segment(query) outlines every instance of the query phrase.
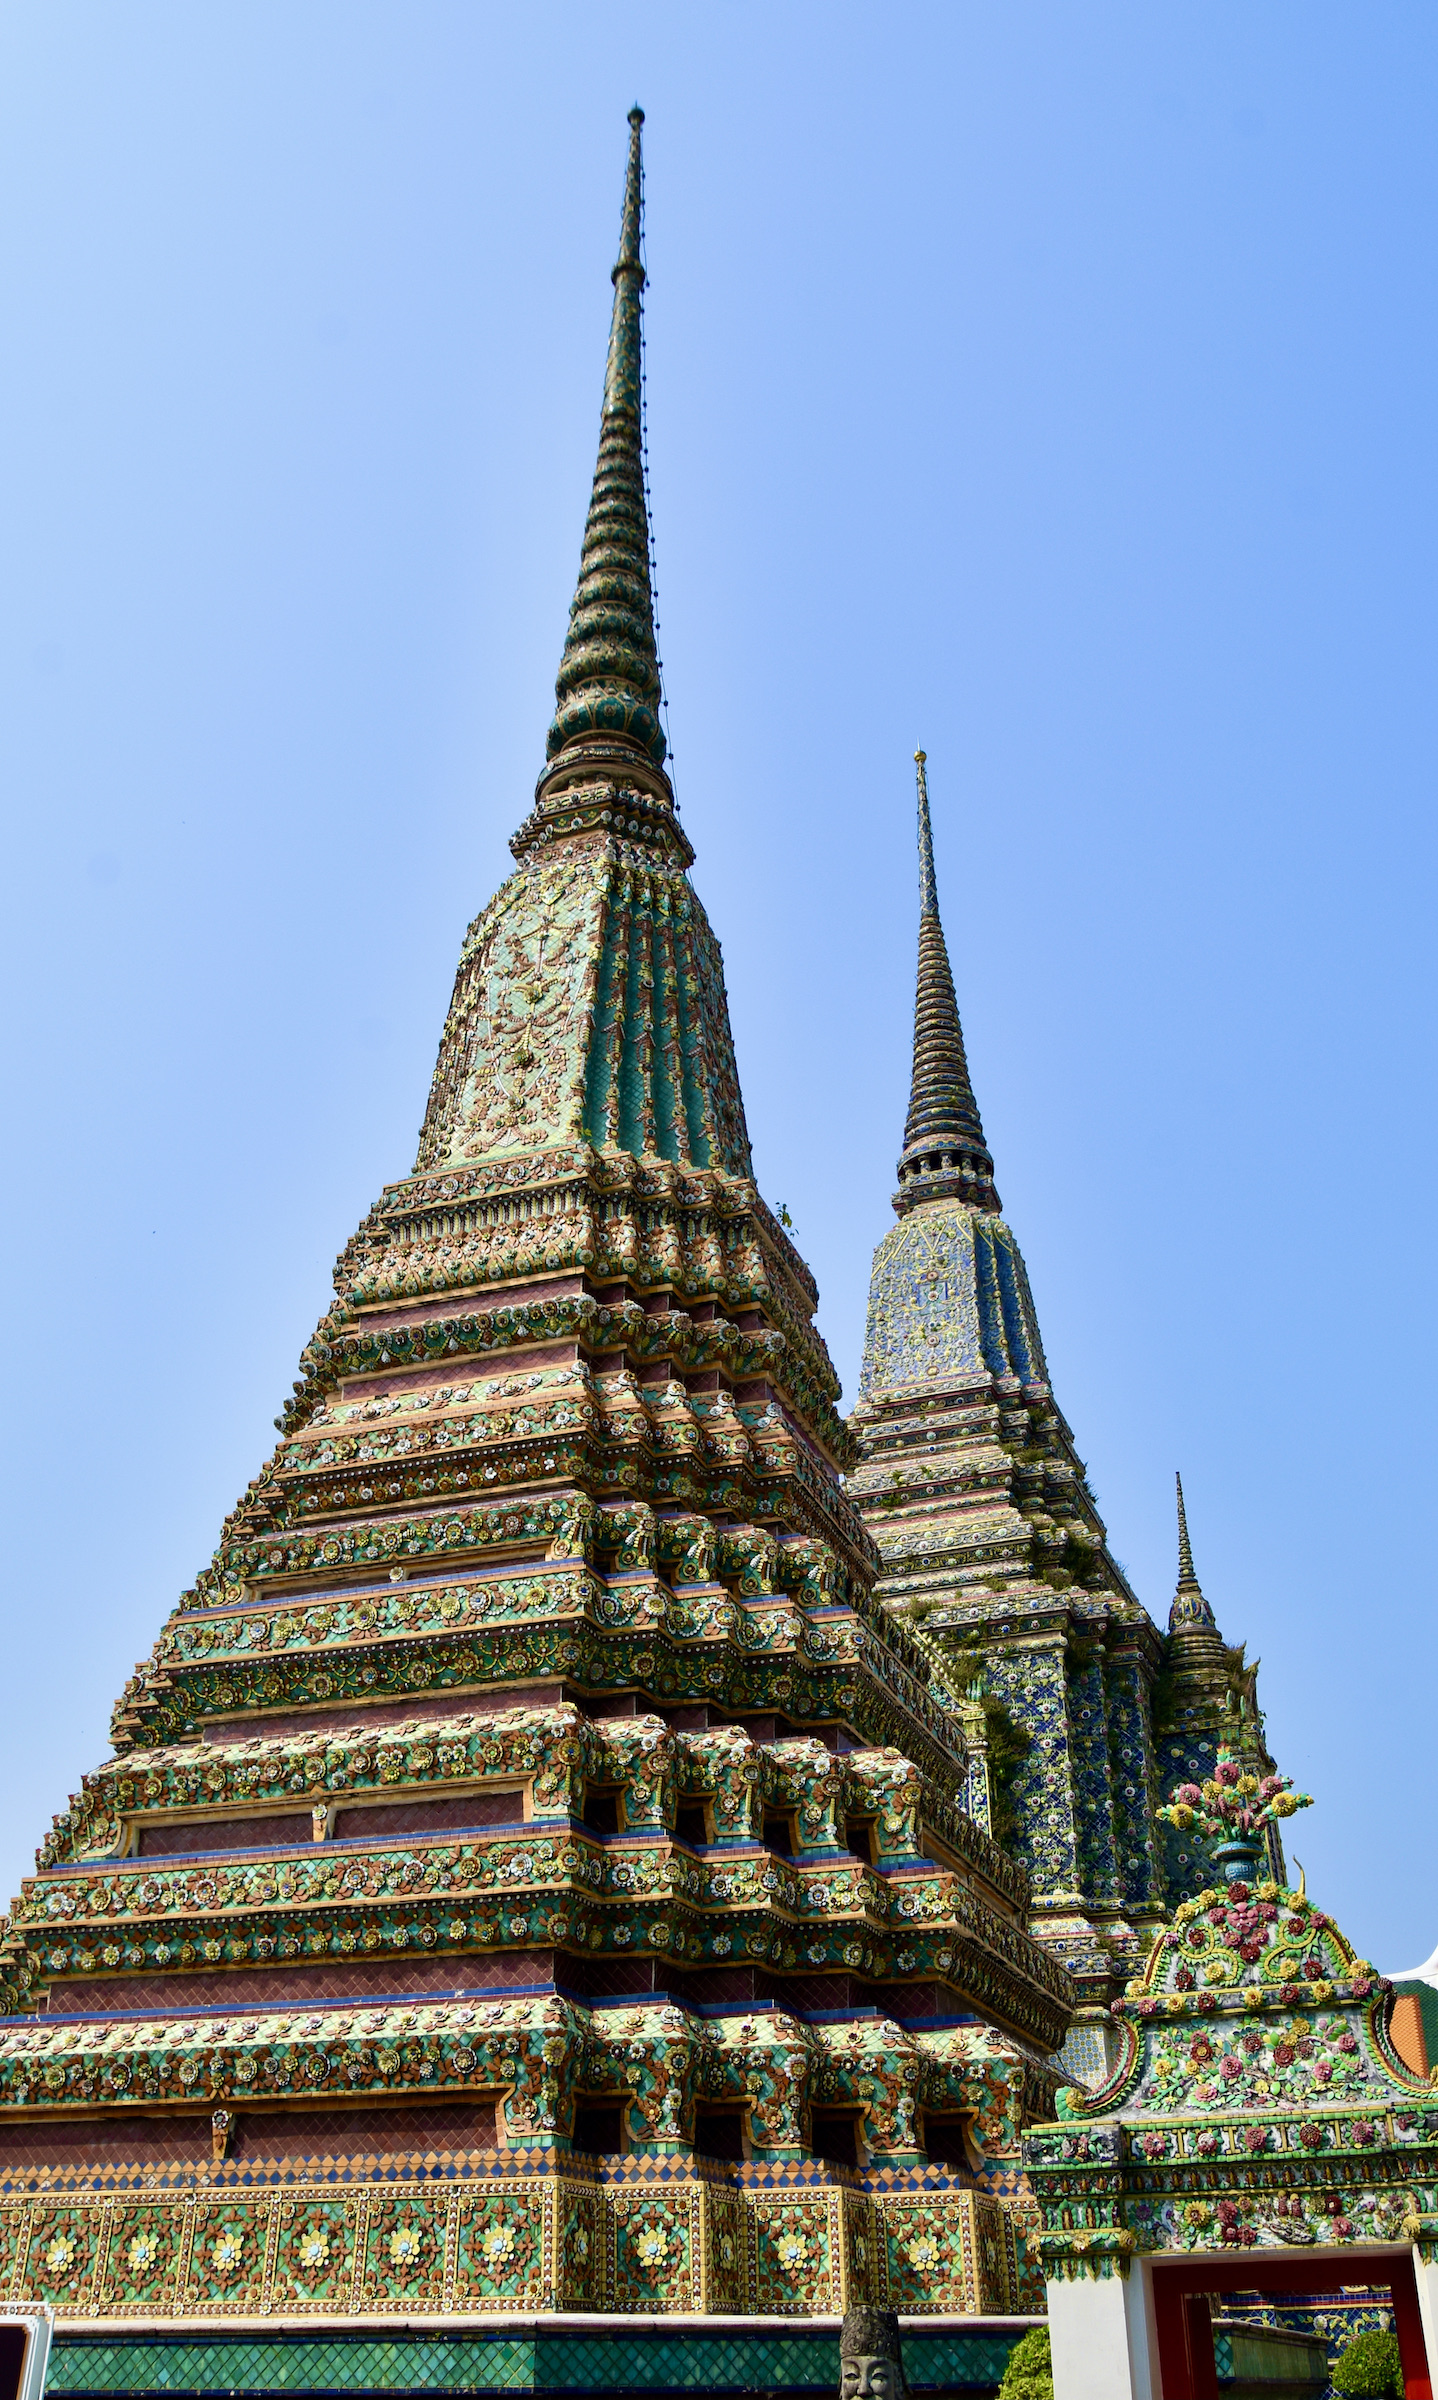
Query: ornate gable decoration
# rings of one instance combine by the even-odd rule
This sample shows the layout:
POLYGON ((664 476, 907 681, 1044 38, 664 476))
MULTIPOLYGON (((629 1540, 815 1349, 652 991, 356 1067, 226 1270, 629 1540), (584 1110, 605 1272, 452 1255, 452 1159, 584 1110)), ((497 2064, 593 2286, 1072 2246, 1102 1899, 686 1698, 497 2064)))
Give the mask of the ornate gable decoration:
MULTIPOLYGON (((1122 2272, 1133 2252, 1438 2240, 1438 2089, 1405 2066, 1388 2037, 1393 1990, 1300 1887, 1239 1877, 1182 1903, 1113 2012, 1124 2034, 1120 2058, 1106 2083, 1089 2093, 1071 2087, 1058 2094, 1057 2123, 1029 2135, 1024 2152, 1045 2218, 1041 2252, 1050 2275, 1122 2272)), ((1275 1776, 1246 1792, 1233 1761, 1230 1777, 1176 1793, 1172 1809, 1205 1820, 1217 1856, 1255 1858, 1264 1811, 1285 1814, 1306 1803, 1275 1776)))

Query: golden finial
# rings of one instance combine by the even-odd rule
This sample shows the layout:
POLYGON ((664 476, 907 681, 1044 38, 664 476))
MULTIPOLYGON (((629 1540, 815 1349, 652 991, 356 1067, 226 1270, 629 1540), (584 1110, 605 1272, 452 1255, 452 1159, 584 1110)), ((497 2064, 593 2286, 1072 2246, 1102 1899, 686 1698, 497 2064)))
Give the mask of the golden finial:
POLYGON ((921 748, 915 750, 914 756, 916 763, 922 766, 926 763, 926 752, 921 748))

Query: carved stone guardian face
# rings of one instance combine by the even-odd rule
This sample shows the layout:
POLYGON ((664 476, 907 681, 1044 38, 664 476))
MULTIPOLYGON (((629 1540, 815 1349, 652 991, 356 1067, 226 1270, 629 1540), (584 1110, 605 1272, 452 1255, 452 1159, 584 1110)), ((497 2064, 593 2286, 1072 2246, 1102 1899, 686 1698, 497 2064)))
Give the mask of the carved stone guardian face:
POLYGON ((903 2400, 905 2382, 902 2367, 885 2356, 857 2355, 844 2358, 841 2363, 841 2400, 903 2400))
POLYGON ((856 2307, 845 2313, 840 2338, 841 2375, 840 2400, 908 2400, 908 2389, 902 2361, 897 2314, 868 2307, 856 2307))

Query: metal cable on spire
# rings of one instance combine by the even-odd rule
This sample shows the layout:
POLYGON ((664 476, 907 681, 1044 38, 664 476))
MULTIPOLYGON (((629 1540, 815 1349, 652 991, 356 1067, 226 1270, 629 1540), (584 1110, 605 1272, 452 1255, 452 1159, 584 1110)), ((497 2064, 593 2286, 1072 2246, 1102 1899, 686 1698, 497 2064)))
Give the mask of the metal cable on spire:
POLYGON ((579 577, 556 685, 557 710, 546 740, 551 761, 571 742, 599 733, 626 737, 657 767, 665 760, 666 742, 658 714, 663 698, 655 635, 643 450, 642 296, 646 278, 642 258, 643 185, 641 133, 645 113, 637 106, 629 112, 630 136, 618 258, 612 272, 614 293, 597 462, 582 551, 579 577))
POLYGON ((993 1180, 993 1167, 970 1079, 952 975, 938 907, 925 753, 921 748, 915 754, 917 776, 920 920, 911 1096, 898 1172, 900 1189, 894 1204, 902 1213, 923 1199, 961 1197, 996 1213, 1000 1204, 993 1180))

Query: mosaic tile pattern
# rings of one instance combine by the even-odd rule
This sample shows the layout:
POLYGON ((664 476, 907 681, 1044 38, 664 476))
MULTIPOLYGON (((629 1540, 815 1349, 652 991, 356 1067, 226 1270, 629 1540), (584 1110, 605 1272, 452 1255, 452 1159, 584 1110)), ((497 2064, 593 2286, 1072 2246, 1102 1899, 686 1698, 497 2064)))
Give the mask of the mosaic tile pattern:
POLYGON ((535 2175, 337 2191, 326 2187, 270 2193, 189 2191, 159 2198, 5 2204, 7 2299, 48 2298, 66 2323, 90 2317, 143 2319, 490 2314, 570 2308, 649 2316, 679 2312, 809 2316, 841 2311, 859 2296, 917 2313, 1012 2314, 1030 2291, 1022 2188, 1013 2171, 989 2192, 959 2184, 931 2167, 866 2190, 857 2174, 806 2167, 695 2174, 688 2160, 650 2162, 668 2173, 607 2175, 598 2184, 572 2180, 558 2161, 535 2175))

